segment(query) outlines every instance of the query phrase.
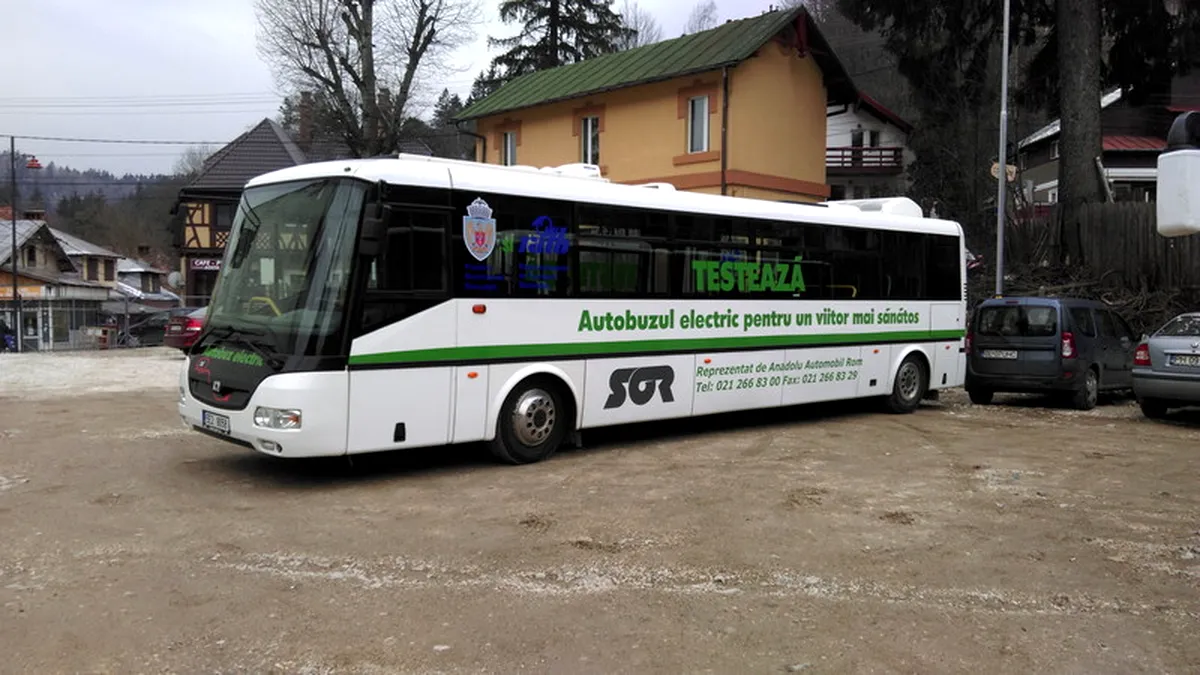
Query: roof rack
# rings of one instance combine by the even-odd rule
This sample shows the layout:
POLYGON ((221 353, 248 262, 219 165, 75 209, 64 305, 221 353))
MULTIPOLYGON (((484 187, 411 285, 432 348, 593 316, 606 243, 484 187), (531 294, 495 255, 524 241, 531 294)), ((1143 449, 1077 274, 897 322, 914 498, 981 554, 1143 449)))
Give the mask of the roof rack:
POLYGON ((824 203, 831 207, 847 206, 856 208, 863 212, 874 212, 920 218, 924 218, 923 209, 912 199, 905 197, 889 197, 881 198, 829 201, 824 203))

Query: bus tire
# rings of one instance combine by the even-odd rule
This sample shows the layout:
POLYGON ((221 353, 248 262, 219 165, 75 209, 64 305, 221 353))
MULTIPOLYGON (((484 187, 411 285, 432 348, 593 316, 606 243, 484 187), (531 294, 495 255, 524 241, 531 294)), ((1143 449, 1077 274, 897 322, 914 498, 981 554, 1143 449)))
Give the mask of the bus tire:
POLYGON ((898 414, 905 414, 914 412, 919 406, 928 388, 928 374, 924 359, 917 353, 912 353, 905 357, 898 368, 893 384, 892 391, 886 400, 886 407, 890 412, 898 414))
POLYGON ((556 452, 566 435, 570 420, 569 411, 560 386, 547 378, 531 378, 518 384, 507 396, 498 416, 495 438, 489 443, 489 448, 495 457, 510 464, 527 464, 545 460, 556 452))

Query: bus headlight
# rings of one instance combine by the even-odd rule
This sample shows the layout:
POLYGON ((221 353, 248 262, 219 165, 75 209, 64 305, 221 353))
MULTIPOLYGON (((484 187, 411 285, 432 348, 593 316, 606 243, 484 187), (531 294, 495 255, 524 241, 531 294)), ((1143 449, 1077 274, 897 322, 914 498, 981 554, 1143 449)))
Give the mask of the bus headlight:
POLYGON ((273 429, 301 429, 301 411, 296 409, 279 409, 264 407, 256 407, 254 414, 254 424, 259 427, 273 429))

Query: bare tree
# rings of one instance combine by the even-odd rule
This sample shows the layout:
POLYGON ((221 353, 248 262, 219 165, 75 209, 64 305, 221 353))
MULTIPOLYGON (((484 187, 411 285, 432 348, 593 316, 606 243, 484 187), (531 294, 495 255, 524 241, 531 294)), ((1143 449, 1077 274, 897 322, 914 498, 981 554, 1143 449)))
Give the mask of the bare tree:
POLYGON ((718 9, 715 0, 702 0, 694 6, 690 13, 684 29, 684 34, 690 34, 708 30, 717 26, 717 15, 718 9))
POLYGON ((477 0, 255 0, 258 23, 258 47, 260 55, 271 67, 280 86, 290 90, 310 90, 330 112, 350 153, 357 156, 371 156, 394 151, 398 145, 401 124, 411 113, 414 92, 424 76, 445 67, 448 53, 472 40, 479 15, 477 0))
POLYGON ((829 15, 837 12, 836 0, 781 0, 778 7, 772 6, 773 8, 782 9, 793 9, 803 5, 810 15, 818 19, 826 19, 829 15))
POLYGON ((173 170, 173 175, 190 178, 197 176, 204 167, 207 160, 215 151, 213 147, 205 145, 194 145, 185 149, 175 163, 173 170))
POLYGON ((622 51, 655 43, 662 39, 662 30, 660 24, 650 12, 640 7, 636 1, 624 0, 619 13, 625 27, 629 28, 632 32, 617 40, 617 48, 622 51))

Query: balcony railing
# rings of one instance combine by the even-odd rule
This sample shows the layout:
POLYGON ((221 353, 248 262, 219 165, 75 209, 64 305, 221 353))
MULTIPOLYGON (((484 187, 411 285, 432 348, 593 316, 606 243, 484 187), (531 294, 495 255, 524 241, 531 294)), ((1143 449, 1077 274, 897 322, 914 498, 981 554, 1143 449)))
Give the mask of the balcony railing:
POLYGON ((897 147, 873 147, 850 146, 826 148, 826 169, 845 174, 852 173, 888 173, 899 172, 903 167, 903 148, 897 147))

